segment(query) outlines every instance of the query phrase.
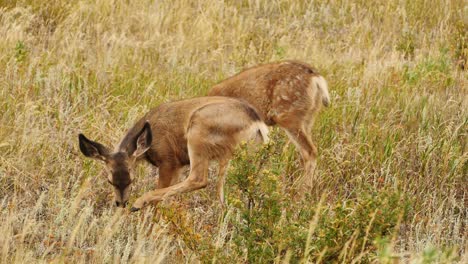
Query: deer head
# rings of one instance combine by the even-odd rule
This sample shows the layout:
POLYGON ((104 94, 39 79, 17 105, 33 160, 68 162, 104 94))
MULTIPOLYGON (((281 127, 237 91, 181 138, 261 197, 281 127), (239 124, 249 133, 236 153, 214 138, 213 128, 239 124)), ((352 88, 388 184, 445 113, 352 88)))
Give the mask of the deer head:
POLYGON ((152 139, 152 134, 150 124, 146 122, 141 130, 131 142, 134 146, 131 153, 125 149, 120 149, 113 153, 109 148, 97 142, 88 139, 83 134, 79 134, 79 146, 82 153, 87 157, 95 159, 104 162, 107 170, 107 177, 109 184, 111 184, 113 188, 115 196, 115 205, 119 207, 125 207, 128 201, 130 192, 130 187, 133 181, 133 176, 131 172, 133 170, 136 160, 140 157, 151 147, 152 139))

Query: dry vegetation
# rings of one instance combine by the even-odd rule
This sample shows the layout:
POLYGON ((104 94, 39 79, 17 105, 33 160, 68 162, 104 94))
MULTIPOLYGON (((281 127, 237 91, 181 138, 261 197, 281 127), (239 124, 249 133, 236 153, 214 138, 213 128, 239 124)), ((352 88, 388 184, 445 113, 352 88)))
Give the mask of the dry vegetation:
MULTIPOLYGON (((178 1, 160 0, 125 1, 115 0, 0 0, 0 263, 77 263, 127 262, 296 263, 370 263, 467 263, 467 185, 468 90, 465 66, 467 58, 467 8, 462 0, 312 1, 275 0, 178 1), (299 59, 315 65, 329 81, 333 106, 322 112, 313 131, 320 153, 317 170, 319 181, 310 195, 300 200, 295 195, 291 180, 301 173, 297 154, 281 132, 273 130, 274 143, 253 155, 242 149, 232 162, 227 184, 228 208, 224 211, 219 207, 212 183, 207 189, 184 195, 161 204, 156 215, 151 209, 134 214, 113 207, 111 190, 102 174, 102 165, 82 157, 77 146, 77 133, 82 132, 109 145, 117 142, 138 117, 150 108, 162 102, 205 94, 211 85, 249 65, 290 58, 299 59)), ((131 202, 153 186, 157 176, 145 164, 138 168, 131 202)))

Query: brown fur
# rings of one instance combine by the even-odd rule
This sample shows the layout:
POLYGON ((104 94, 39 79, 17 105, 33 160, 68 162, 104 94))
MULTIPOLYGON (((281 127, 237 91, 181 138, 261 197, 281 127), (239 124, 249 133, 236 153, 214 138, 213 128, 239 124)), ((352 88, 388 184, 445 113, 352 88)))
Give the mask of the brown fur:
POLYGON ((295 143, 301 154, 307 170, 313 174, 317 152, 316 148, 309 135, 314 118, 323 105, 329 106, 328 86, 316 69, 306 63, 298 61, 283 61, 279 62, 261 65, 247 69, 213 86, 207 95, 214 96, 225 96, 239 98, 247 101, 256 108, 267 125, 277 125, 286 131, 291 140, 295 143))
MULTIPOLYGON (((224 173, 227 162, 232 154, 234 149, 241 141, 255 138, 260 130, 263 140, 267 137, 265 132, 267 129, 254 108, 246 103, 236 99, 223 97, 201 97, 163 104, 151 110, 131 128, 113 153, 99 143, 90 141, 80 134, 80 148, 86 156, 91 157, 105 161, 112 175, 109 180, 116 188, 116 197, 117 205, 125 205, 127 198, 122 189, 132 182, 131 176, 128 172, 137 160, 145 160, 159 168, 158 190, 146 193, 134 203, 132 210, 138 210, 148 203, 154 201, 159 201, 168 196, 201 188, 207 185, 207 174, 209 161, 215 160, 220 162, 220 173, 224 173), (181 183, 170 186, 178 181, 177 180, 182 167, 191 164, 191 170, 187 179, 181 183)), ((222 188, 225 176, 221 174, 218 186, 221 201, 222 188)))

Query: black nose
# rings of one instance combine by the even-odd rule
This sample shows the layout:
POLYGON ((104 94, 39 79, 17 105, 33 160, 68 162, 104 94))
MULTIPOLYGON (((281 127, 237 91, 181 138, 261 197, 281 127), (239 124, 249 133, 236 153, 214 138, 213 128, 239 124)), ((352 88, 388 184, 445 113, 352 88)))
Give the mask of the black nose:
POLYGON ((115 201, 115 205, 118 207, 123 207, 123 208, 127 206, 128 202, 126 201, 122 203, 118 201, 115 201))

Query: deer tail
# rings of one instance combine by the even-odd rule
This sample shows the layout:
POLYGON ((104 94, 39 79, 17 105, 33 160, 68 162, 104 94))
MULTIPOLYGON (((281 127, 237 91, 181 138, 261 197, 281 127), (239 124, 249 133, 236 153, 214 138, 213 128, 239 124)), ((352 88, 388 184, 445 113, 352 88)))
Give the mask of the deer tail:
POLYGON ((321 76, 320 75, 312 77, 312 81, 313 85, 317 87, 317 88, 320 92, 322 97, 322 102, 325 107, 328 107, 330 104, 330 96, 329 94, 327 81, 321 76))

